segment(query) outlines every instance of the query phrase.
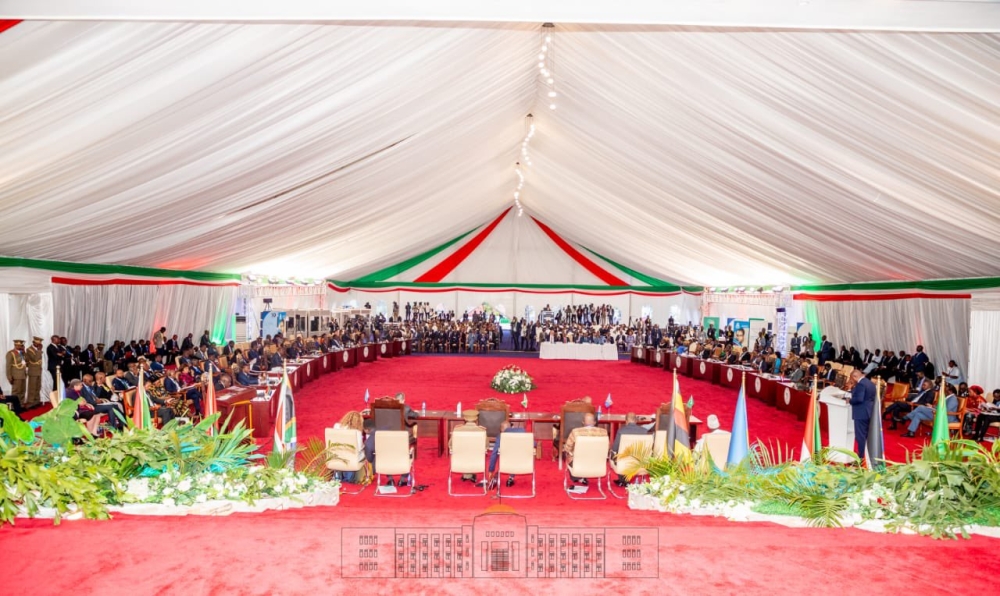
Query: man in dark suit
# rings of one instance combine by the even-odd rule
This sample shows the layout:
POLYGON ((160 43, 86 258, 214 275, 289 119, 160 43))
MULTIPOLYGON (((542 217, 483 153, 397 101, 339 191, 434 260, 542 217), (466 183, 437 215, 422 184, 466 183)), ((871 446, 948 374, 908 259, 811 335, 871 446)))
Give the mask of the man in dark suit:
POLYGON ((252 386, 258 384, 258 378, 250 372, 250 366, 248 363, 244 363, 236 376, 236 384, 243 386, 252 386))
POLYGON ((850 403, 852 407, 852 415, 854 422, 855 437, 857 445, 856 452, 860 458, 864 459, 870 422, 876 397, 876 387, 870 379, 866 378, 860 369, 854 369, 851 373, 851 378, 855 385, 851 392, 850 403))
MULTIPOLYGON (((637 417, 635 413, 629 411, 625 418, 625 424, 620 428, 616 434, 611 451, 612 451, 613 457, 617 458, 620 447, 621 439, 621 435, 645 435, 650 434, 648 430, 642 426, 637 424, 637 417)), ((628 482, 623 476, 620 475, 615 481, 616 485, 623 487, 627 486, 628 482)))
POLYGON ((886 408, 883 418, 891 416, 891 423, 890 430, 895 430, 898 424, 903 422, 903 417, 917 407, 923 405, 931 405, 934 403, 935 395, 933 388, 933 383, 928 379, 924 379, 920 389, 916 392, 910 394, 906 400, 898 401, 891 404, 886 408))
POLYGON ((112 427, 117 430, 121 430, 123 426, 124 412, 122 408, 121 402, 113 402, 101 399, 98 395, 93 376, 87 373, 83 378, 83 384, 80 391, 80 396, 98 412, 106 414, 112 427))
POLYGON ((911 366, 913 374, 920 372, 926 372, 925 369, 927 367, 929 360, 928 356, 923 351, 923 346, 919 344, 916 348, 916 352, 911 356, 911 366))
POLYGON ((56 375, 56 368, 62 365, 63 358, 65 354, 65 351, 60 344, 59 336, 51 336, 51 343, 46 347, 47 363, 47 368, 53 381, 53 387, 58 386, 56 375))
POLYGON ((827 336, 823 335, 821 341, 821 345, 818 354, 819 364, 824 364, 829 360, 833 360, 835 356, 835 349, 832 342, 828 341, 827 336))

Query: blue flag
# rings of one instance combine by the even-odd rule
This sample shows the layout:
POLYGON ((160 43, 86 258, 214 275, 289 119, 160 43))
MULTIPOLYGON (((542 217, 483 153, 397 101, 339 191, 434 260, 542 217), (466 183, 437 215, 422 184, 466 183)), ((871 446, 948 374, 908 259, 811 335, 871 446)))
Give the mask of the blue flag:
POLYGON ((605 401, 604 405, 606 408, 610 408, 613 404, 612 398, 610 393, 609 393, 605 401))
POLYGON ((749 452, 748 427, 745 392, 745 383, 740 389, 731 431, 731 437, 726 466, 731 467, 739 465, 747 456, 749 452))
POLYGON ((370 399, 369 391, 366 387, 366 391, 364 397, 364 401, 366 405, 368 404, 370 399))

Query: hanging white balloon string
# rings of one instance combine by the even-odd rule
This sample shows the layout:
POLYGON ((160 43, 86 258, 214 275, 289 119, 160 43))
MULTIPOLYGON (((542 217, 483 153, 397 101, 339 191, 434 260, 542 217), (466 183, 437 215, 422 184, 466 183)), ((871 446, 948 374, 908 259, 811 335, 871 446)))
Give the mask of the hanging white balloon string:
MULTIPOLYGON (((545 91, 549 107, 552 110, 556 109, 555 99, 557 95, 554 76, 551 69, 551 64, 553 41, 551 33, 553 27, 552 23, 544 23, 540 51, 538 55, 538 74, 540 83, 545 91)), ((532 114, 528 114, 525 119, 525 135, 522 140, 520 159, 516 162, 515 170, 518 180, 513 196, 518 216, 523 215, 523 209, 520 200, 525 181, 525 177, 522 168, 522 164, 529 168, 532 164, 530 149, 530 142, 535 133, 535 127, 532 114)))

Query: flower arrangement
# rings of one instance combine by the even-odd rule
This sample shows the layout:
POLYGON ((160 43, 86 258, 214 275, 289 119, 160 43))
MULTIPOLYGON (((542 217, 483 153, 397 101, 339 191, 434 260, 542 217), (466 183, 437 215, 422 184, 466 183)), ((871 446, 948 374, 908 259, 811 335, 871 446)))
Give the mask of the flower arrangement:
MULTIPOLYGON (((623 453, 636 459, 628 474, 647 469, 650 481, 629 486, 629 503, 632 508, 701 515, 719 515, 735 521, 758 519, 763 515, 791 516, 811 525, 825 527, 858 526, 881 531, 910 532, 939 537, 968 536, 975 526, 1000 527, 1000 441, 990 449, 967 440, 925 446, 919 459, 868 470, 854 457, 854 465, 845 466, 828 464, 831 449, 821 451, 817 459, 799 463, 791 454, 756 443, 743 463, 722 473, 711 466, 702 452, 685 461, 653 456, 646 447, 623 453)), ((850 454, 838 449, 837 454, 850 454)))
POLYGON ((29 423, 20 420, 8 409, 0 405, 0 469, 6 470, 0 481, 0 525, 13 522, 18 515, 52 516, 57 524, 67 513, 95 519, 108 518, 110 507, 155 503, 169 507, 189 507, 210 501, 229 501, 254 505, 258 499, 283 498, 293 501, 304 498, 315 504, 320 494, 329 495, 338 491, 340 483, 328 480, 327 462, 335 455, 322 441, 311 439, 295 453, 274 454, 265 458, 253 453, 257 447, 249 440, 251 432, 240 424, 228 432, 207 433, 220 416, 216 413, 197 425, 180 425, 174 420, 159 429, 137 429, 128 420, 128 429, 103 439, 93 439, 74 418, 77 403, 66 399, 55 408, 29 423))
POLYGON ((536 388, 532 377, 524 370, 514 365, 508 365, 496 373, 492 380, 491 387, 498 392, 509 394, 524 393, 536 388))

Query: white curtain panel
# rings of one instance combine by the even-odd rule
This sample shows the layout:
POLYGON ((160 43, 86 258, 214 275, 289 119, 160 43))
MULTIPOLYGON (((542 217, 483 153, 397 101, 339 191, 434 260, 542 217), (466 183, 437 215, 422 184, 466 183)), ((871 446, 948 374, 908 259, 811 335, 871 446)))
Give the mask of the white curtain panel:
POLYGON ((557 25, 547 60, 558 95, 554 111, 539 74, 540 27, 527 25, 301 25, 35 21, 21 23, 0 35, 0 221, 4 222, 0 253, 29 257, 346 279, 395 263, 477 226, 511 204, 525 115, 533 112, 536 127, 521 202, 571 240, 655 277, 708 286, 1000 276, 1000 197, 995 165, 1000 159, 1000 76, 1000 35, 985 33, 866 32, 557 25), (961 222, 962 241, 941 242, 941 234, 961 222))
POLYGON ((238 293, 238 286, 198 286, 182 284, 155 285, 157 290, 155 312, 147 337, 151 338, 153 333, 162 326, 166 326, 169 334, 177 334, 181 339, 189 332, 195 333, 195 338, 199 337, 203 331, 208 330, 216 339, 220 339, 218 332, 222 332, 222 338, 232 338, 234 334, 234 318, 238 293))
POLYGON ((955 360, 964 371, 969 371, 970 299, 904 299, 903 300, 837 301, 828 302, 806 301, 805 307, 807 318, 810 310, 815 312, 822 332, 839 349, 840 345, 855 346, 860 352, 864 349, 903 350, 912 354, 917 345, 921 343, 939 373, 949 360, 955 360))
POLYGON ((72 345, 82 345, 104 343, 109 346, 114 340, 151 339, 153 332, 153 325, 158 287, 149 285, 79 285, 53 284, 53 295, 55 310, 55 328, 58 334, 66 337, 72 345))
POLYGON ((170 334, 177 333, 180 337, 193 332, 197 338, 205 330, 215 331, 216 325, 233 320, 237 290, 234 286, 149 285, 80 285, 54 284, 55 328, 60 335, 65 335, 71 344, 104 343, 109 346, 114 340, 151 339, 158 326, 166 326, 170 334))
POLYGON ((971 334, 970 361, 967 374, 970 384, 978 384, 983 387, 985 391, 990 392, 994 389, 1000 388, 1000 310, 972 311, 971 316, 971 334))

